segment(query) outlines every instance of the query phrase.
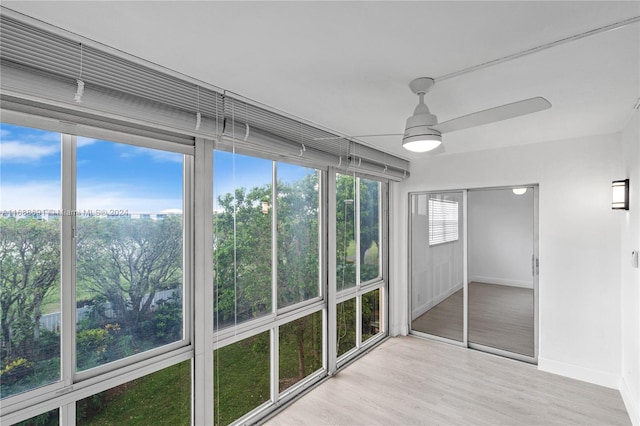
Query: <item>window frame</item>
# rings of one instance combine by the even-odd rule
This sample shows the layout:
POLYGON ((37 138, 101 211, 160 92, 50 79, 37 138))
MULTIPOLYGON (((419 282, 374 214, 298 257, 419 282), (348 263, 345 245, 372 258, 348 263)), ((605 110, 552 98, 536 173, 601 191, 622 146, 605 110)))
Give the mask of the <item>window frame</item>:
MULTIPOLYGON (((101 140, 179 153, 183 155, 182 169, 183 205, 183 336, 181 340, 80 372, 76 372, 76 364, 75 235, 76 220, 75 215, 61 215, 60 276, 61 321, 60 356, 60 381, 32 389, 0 400, 3 422, 19 422, 58 408, 62 424, 72 424, 76 421, 74 412, 76 401, 170 366, 193 358, 193 221, 193 151, 188 148, 146 138, 129 137, 120 133, 102 129, 95 129, 95 133, 101 135, 101 140)), ((76 212, 76 146, 78 137, 92 137, 85 134, 73 134, 62 131, 72 126, 40 117, 17 113, 5 114, 4 109, 2 123, 60 133, 61 142, 61 209, 76 212)))

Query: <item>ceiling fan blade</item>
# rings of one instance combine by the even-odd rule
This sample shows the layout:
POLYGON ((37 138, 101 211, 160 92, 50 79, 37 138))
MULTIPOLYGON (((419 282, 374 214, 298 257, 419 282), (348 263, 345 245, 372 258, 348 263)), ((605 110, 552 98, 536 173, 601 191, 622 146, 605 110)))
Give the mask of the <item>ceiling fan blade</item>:
POLYGON ((444 122, 430 127, 435 130, 445 133, 451 132, 500 121, 536 112, 551 108, 551 103, 543 97, 536 97, 496 107, 473 113, 444 122))

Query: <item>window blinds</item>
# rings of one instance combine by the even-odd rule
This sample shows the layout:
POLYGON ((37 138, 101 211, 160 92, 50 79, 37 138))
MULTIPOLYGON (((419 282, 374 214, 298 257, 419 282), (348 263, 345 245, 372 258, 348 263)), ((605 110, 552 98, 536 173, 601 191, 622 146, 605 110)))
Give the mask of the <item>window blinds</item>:
POLYGON ((449 200, 442 200, 430 198, 428 203, 429 215, 429 244, 430 246, 458 240, 458 229, 459 225, 458 202, 449 200))
POLYGON ((334 166, 340 169, 396 180, 408 176, 409 164, 407 160, 385 153, 354 140, 350 140, 314 124, 199 81, 41 22, 29 18, 2 7, 0 19, 0 92, 2 110, 30 114, 74 124, 97 127, 192 147, 196 136, 216 140, 218 149, 233 149, 272 158, 288 158, 319 167, 334 166))

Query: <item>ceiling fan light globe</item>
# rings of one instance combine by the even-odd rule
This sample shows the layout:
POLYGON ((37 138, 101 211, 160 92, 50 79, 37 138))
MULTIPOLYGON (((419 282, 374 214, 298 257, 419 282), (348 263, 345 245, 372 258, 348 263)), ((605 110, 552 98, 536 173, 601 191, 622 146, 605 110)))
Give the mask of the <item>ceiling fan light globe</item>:
POLYGON ((441 136, 435 135, 428 135, 423 137, 415 136, 403 139, 403 147, 408 150, 414 152, 422 153, 434 150, 441 145, 441 136))

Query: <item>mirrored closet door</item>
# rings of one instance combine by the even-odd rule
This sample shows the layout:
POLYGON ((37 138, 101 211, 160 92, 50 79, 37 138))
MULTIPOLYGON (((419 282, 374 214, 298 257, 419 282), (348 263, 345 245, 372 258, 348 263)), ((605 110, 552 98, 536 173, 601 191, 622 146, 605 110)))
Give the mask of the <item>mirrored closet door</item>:
POLYGON ((537 363, 537 275, 538 271, 537 248, 537 185, 520 187, 496 188, 410 194, 410 261, 411 297, 410 324, 412 333, 530 362, 537 363))
POLYGON ((449 192, 412 194, 410 201, 411 227, 410 231, 411 241, 411 274, 412 290, 411 329, 417 332, 464 343, 464 309, 463 302, 464 280, 463 219, 464 192, 449 192))

